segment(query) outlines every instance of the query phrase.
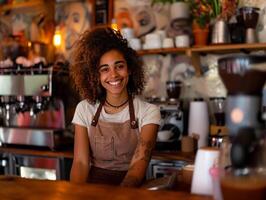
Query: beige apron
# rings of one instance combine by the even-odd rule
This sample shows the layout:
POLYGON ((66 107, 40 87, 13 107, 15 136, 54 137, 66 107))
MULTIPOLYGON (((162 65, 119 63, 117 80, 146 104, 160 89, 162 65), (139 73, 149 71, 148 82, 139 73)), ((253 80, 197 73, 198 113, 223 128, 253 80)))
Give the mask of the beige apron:
POLYGON ((102 121, 98 120, 103 106, 104 102, 105 101, 101 102, 91 123, 90 132, 90 138, 91 166, 89 178, 89 182, 96 183, 110 184, 119 185, 123 179, 126 174, 131 160, 135 151, 138 141, 139 133, 138 128, 138 124, 135 118, 133 102, 132 97, 129 97, 129 108, 130 120, 123 123, 107 122, 102 121))

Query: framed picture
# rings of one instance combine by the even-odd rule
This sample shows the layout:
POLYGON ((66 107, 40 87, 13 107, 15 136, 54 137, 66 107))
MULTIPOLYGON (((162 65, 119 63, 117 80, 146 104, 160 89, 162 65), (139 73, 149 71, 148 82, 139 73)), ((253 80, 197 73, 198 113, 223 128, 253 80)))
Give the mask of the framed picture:
POLYGON ((62 53, 68 58, 70 52, 75 42, 83 32, 91 28, 95 25, 95 0, 74 0, 76 1, 70 0, 61 0, 56 2, 56 12, 55 18, 57 30, 59 30, 62 36, 62 43, 60 47, 62 53))

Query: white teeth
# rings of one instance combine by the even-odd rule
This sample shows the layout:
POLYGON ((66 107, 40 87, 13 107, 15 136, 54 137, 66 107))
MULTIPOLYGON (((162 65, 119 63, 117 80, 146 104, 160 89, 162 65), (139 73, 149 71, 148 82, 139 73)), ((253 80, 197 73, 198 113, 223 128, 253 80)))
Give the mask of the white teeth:
POLYGON ((108 83, 111 85, 116 86, 122 81, 118 80, 120 81, 110 82, 108 83))

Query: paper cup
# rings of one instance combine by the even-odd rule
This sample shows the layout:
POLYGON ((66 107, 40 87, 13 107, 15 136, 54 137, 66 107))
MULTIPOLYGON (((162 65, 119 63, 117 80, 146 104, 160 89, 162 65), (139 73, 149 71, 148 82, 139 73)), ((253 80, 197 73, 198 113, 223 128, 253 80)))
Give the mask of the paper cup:
POLYGON ((211 167, 217 162, 219 155, 219 150, 218 148, 210 147, 205 147, 199 149, 196 154, 194 169, 192 180, 191 191, 191 193, 195 194, 208 195, 212 195, 213 193, 213 185, 212 178, 210 172, 211 167))
POLYGON ((188 132, 189 136, 193 137, 198 139, 198 148, 202 147, 207 146, 209 129, 209 119, 207 103, 204 101, 192 101, 191 103, 190 101, 189 111, 189 115, 188 132))

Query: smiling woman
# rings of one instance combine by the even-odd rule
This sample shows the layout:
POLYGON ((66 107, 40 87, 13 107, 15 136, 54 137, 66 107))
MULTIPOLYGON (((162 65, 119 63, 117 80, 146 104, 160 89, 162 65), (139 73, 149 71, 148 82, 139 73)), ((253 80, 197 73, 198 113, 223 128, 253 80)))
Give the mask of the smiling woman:
POLYGON ((143 101, 137 97, 144 90, 144 71, 142 67, 142 62, 135 51, 129 47, 126 39, 124 39, 120 33, 108 27, 100 27, 84 33, 74 46, 73 59, 70 72, 76 87, 80 94, 84 99, 78 104, 72 121, 75 126, 75 136, 74 159, 71 172, 71 181, 76 182, 88 182, 132 186, 136 187, 141 185, 145 177, 147 167, 149 163, 152 150, 156 141, 157 133, 160 122, 160 112, 158 107, 143 101))

